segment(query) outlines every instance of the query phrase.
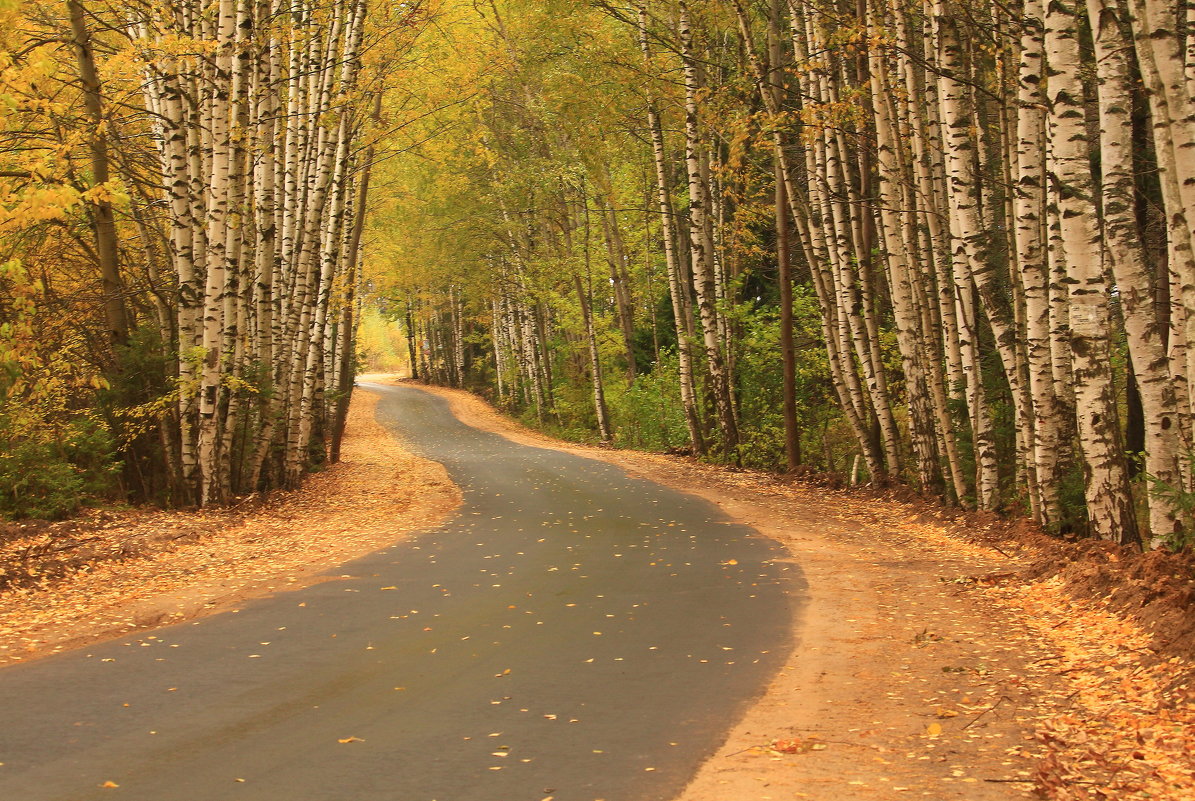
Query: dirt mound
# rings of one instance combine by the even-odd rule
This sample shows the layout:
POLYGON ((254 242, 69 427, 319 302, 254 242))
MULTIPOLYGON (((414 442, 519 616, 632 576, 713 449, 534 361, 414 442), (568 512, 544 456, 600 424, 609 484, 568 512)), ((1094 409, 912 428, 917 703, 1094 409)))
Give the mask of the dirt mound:
POLYGON ((232 508, 200 513, 170 513, 145 510, 110 511, 106 510, 90 510, 71 520, 54 522, 34 520, 0 524, 0 592, 19 588, 39 586, 103 562, 116 562, 144 557, 183 543, 196 541, 206 535, 238 523, 240 519, 232 508))
POLYGON ((1154 637, 1153 647, 1161 654, 1195 659, 1195 554, 1154 551, 1142 553, 1108 542, 1086 540, 1074 543, 1053 541, 1027 571, 1027 578, 1036 579, 1056 575, 1062 578, 1069 593, 1077 597, 1105 601, 1109 609, 1135 620, 1154 637))

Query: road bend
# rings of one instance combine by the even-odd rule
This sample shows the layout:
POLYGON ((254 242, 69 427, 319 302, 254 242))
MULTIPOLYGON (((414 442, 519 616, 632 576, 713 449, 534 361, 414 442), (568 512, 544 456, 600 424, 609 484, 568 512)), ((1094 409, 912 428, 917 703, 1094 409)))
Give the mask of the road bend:
POLYGON ((458 421, 443 398, 412 387, 365 384, 362 389, 379 394, 378 419, 412 449, 445 465, 465 499, 452 521, 338 568, 319 584, 247 603, 238 610, 0 670, 0 798, 4 801, 224 801, 543 801, 668 801, 680 791, 774 674, 790 649, 789 622, 805 588, 799 571, 775 544, 699 499, 629 475, 617 467, 571 454, 521 445, 458 421))

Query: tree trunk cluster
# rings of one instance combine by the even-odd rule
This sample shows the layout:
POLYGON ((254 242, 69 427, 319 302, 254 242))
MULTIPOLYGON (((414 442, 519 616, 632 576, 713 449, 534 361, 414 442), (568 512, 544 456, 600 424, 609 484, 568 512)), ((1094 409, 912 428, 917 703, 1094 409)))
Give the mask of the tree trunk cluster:
POLYGON ((137 16, 133 33, 144 62, 144 96, 160 161, 161 209, 168 263, 178 283, 173 326, 177 344, 177 404, 170 456, 180 484, 194 502, 207 506, 267 486, 295 486, 306 469, 325 460, 335 434, 342 431, 346 395, 352 390, 355 289, 371 153, 360 148, 360 133, 368 118, 358 86, 366 11, 365 0, 336 0, 332 3, 223 0, 213 4, 173 0, 137 16))
POLYGON ((623 438, 626 403, 656 372, 662 335, 675 365, 671 381, 690 450, 734 462, 753 458, 768 433, 791 470, 822 445, 826 464, 859 462, 872 481, 906 480, 949 502, 978 509, 1024 511, 1051 531, 1079 530, 1119 542, 1159 544, 1185 536, 1180 496, 1192 490, 1192 362, 1195 351, 1195 204, 1195 29, 1177 0, 1100 0, 964 5, 952 0, 644 0, 557 18, 561 25, 610 26, 604 65, 585 71, 545 45, 551 33, 515 29, 520 3, 493 9, 494 50, 510 57, 501 75, 478 78, 500 102, 478 112, 495 237, 479 258, 486 282, 460 281, 452 315, 429 316, 441 342, 486 341, 451 380, 493 385, 498 398, 560 424, 579 403, 570 387, 588 384, 592 425, 603 441, 623 438), (753 317, 762 310, 777 315, 776 371, 783 380, 775 410, 754 408, 753 317), (562 84, 581 75, 623 87, 609 109, 552 106, 562 84), (825 388, 839 410, 836 422, 812 412, 807 310, 815 310, 825 388), (596 284, 587 262, 590 213, 599 219, 611 274, 596 284), (618 145, 593 137, 595 127, 611 138, 633 129, 618 145), (553 176, 536 183, 527 165, 553 176))

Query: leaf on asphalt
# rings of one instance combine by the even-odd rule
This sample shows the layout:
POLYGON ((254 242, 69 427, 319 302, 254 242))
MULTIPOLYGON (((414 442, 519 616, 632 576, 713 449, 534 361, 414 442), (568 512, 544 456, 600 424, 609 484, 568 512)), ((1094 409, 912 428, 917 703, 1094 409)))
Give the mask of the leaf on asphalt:
POLYGON ((338 743, 343 744, 358 742, 364 742, 363 738, 359 738, 354 736, 350 736, 350 737, 338 739, 338 743))
POLYGON ((109 780, 100 785, 100 787, 108 789, 120 787, 117 783, 109 780))

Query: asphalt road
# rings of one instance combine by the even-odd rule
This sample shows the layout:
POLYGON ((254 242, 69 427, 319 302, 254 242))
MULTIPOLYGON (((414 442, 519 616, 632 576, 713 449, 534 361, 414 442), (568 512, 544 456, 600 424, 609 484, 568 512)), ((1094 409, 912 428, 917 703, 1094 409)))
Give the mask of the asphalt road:
POLYGON ((789 647, 787 623, 804 583, 777 547, 700 500, 624 474, 614 466, 564 453, 522 446, 459 423, 441 398, 412 388, 366 385, 382 395, 377 418, 418 451, 443 463, 464 491, 464 505, 452 522, 337 569, 335 580, 247 604, 239 611, 0 670, 0 801, 131 800, 143 801, 333 801, 668 801, 678 792, 776 670, 789 647))

